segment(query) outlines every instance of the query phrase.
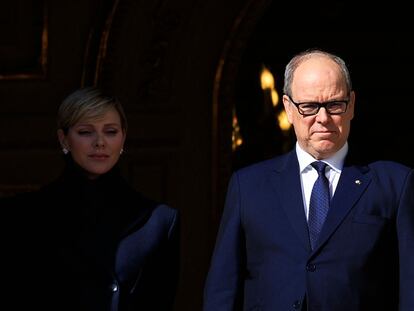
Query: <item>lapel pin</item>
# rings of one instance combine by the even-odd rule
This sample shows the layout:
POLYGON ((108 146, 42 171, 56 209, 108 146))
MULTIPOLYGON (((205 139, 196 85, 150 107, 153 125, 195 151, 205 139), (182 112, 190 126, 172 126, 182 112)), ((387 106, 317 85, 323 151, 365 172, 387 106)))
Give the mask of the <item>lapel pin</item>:
POLYGON ((358 178, 356 181, 355 179, 355 184, 360 185, 361 185, 361 182, 358 178))

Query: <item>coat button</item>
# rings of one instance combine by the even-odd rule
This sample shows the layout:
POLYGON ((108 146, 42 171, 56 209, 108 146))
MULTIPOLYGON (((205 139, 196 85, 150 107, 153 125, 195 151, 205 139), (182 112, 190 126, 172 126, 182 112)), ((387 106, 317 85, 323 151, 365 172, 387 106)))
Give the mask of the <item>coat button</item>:
POLYGON ((314 264, 307 264, 306 269, 307 271, 312 272, 316 271, 316 265, 314 264))
POLYGON ((114 282, 111 286, 111 291, 113 292, 117 292, 119 289, 118 285, 115 283, 114 282))
POLYGON ((301 305, 301 301, 297 300, 293 303, 293 308, 296 309, 300 309, 301 305))

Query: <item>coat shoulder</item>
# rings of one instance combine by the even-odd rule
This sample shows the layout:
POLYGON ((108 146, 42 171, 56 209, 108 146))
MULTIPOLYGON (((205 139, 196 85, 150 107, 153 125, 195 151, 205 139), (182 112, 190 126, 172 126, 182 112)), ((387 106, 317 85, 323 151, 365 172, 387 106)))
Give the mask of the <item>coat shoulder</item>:
POLYGON ((279 171, 283 169, 289 160, 293 160, 294 153, 291 152, 286 154, 282 155, 266 160, 252 164, 246 167, 240 169, 235 172, 235 175, 237 175, 241 178, 252 178, 262 176, 270 171, 279 171))
POLYGON ((154 209, 151 216, 152 220, 152 221, 156 222, 160 225, 168 229, 169 232, 178 226, 180 217, 178 216, 180 215, 178 210, 167 205, 163 204, 158 204, 154 209))
POLYGON ((413 169, 403 164, 397 162, 391 161, 377 161, 368 165, 369 168, 379 176, 383 177, 390 176, 390 177, 395 176, 403 176, 401 177, 407 176, 411 171, 412 173, 413 169))
POLYGON ((412 170, 412 168, 398 162, 392 161, 376 161, 371 163, 368 165, 372 168, 378 169, 379 168, 384 169, 384 168, 389 170, 392 171, 394 170, 403 172, 412 170))

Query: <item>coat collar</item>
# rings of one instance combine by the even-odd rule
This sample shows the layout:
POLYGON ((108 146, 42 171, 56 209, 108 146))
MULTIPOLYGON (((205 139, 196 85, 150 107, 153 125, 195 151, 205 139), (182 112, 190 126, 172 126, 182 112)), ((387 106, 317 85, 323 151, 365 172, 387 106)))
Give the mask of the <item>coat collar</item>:
POLYGON ((143 196, 130 186, 120 173, 120 169, 116 166, 109 172, 94 180, 88 180, 82 170, 72 161, 69 160, 61 176, 54 182, 42 188, 40 192, 40 201, 56 215, 55 219, 61 219, 67 227, 76 230, 77 227, 73 225, 85 220, 84 215, 102 214, 102 209, 106 210, 105 215, 114 215, 108 219, 114 227, 113 238, 118 240, 144 225, 158 204, 158 203, 143 196), (60 201, 61 207, 57 209, 55 207, 60 201))
MULTIPOLYGON (((274 190, 281 199, 281 204, 291 225, 305 248, 310 252, 309 232, 303 205, 302 191, 300 179, 299 165, 295 149, 287 154, 272 162, 272 168, 270 174, 270 180, 274 190)), ((313 251, 314 254, 325 243, 338 227, 366 189, 371 180, 371 173, 368 167, 362 166, 353 166, 345 163, 328 214, 320 235, 317 246, 313 251)))

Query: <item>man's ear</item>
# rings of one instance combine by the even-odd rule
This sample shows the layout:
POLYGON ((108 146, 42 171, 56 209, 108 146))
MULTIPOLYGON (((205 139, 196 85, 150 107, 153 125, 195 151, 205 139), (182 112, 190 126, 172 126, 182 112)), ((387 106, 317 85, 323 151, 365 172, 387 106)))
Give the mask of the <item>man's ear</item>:
POLYGON ((284 108, 287 116, 288 122, 291 124, 293 124, 292 105, 290 103, 290 101, 287 95, 283 95, 282 99, 283 101, 284 108))
POLYGON ((350 96, 350 100, 348 106, 348 110, 349 108, 351 116, 350 119, 352 120, 354 116, 355 99, 355 92, 353 91, 351 91, 350 96))

